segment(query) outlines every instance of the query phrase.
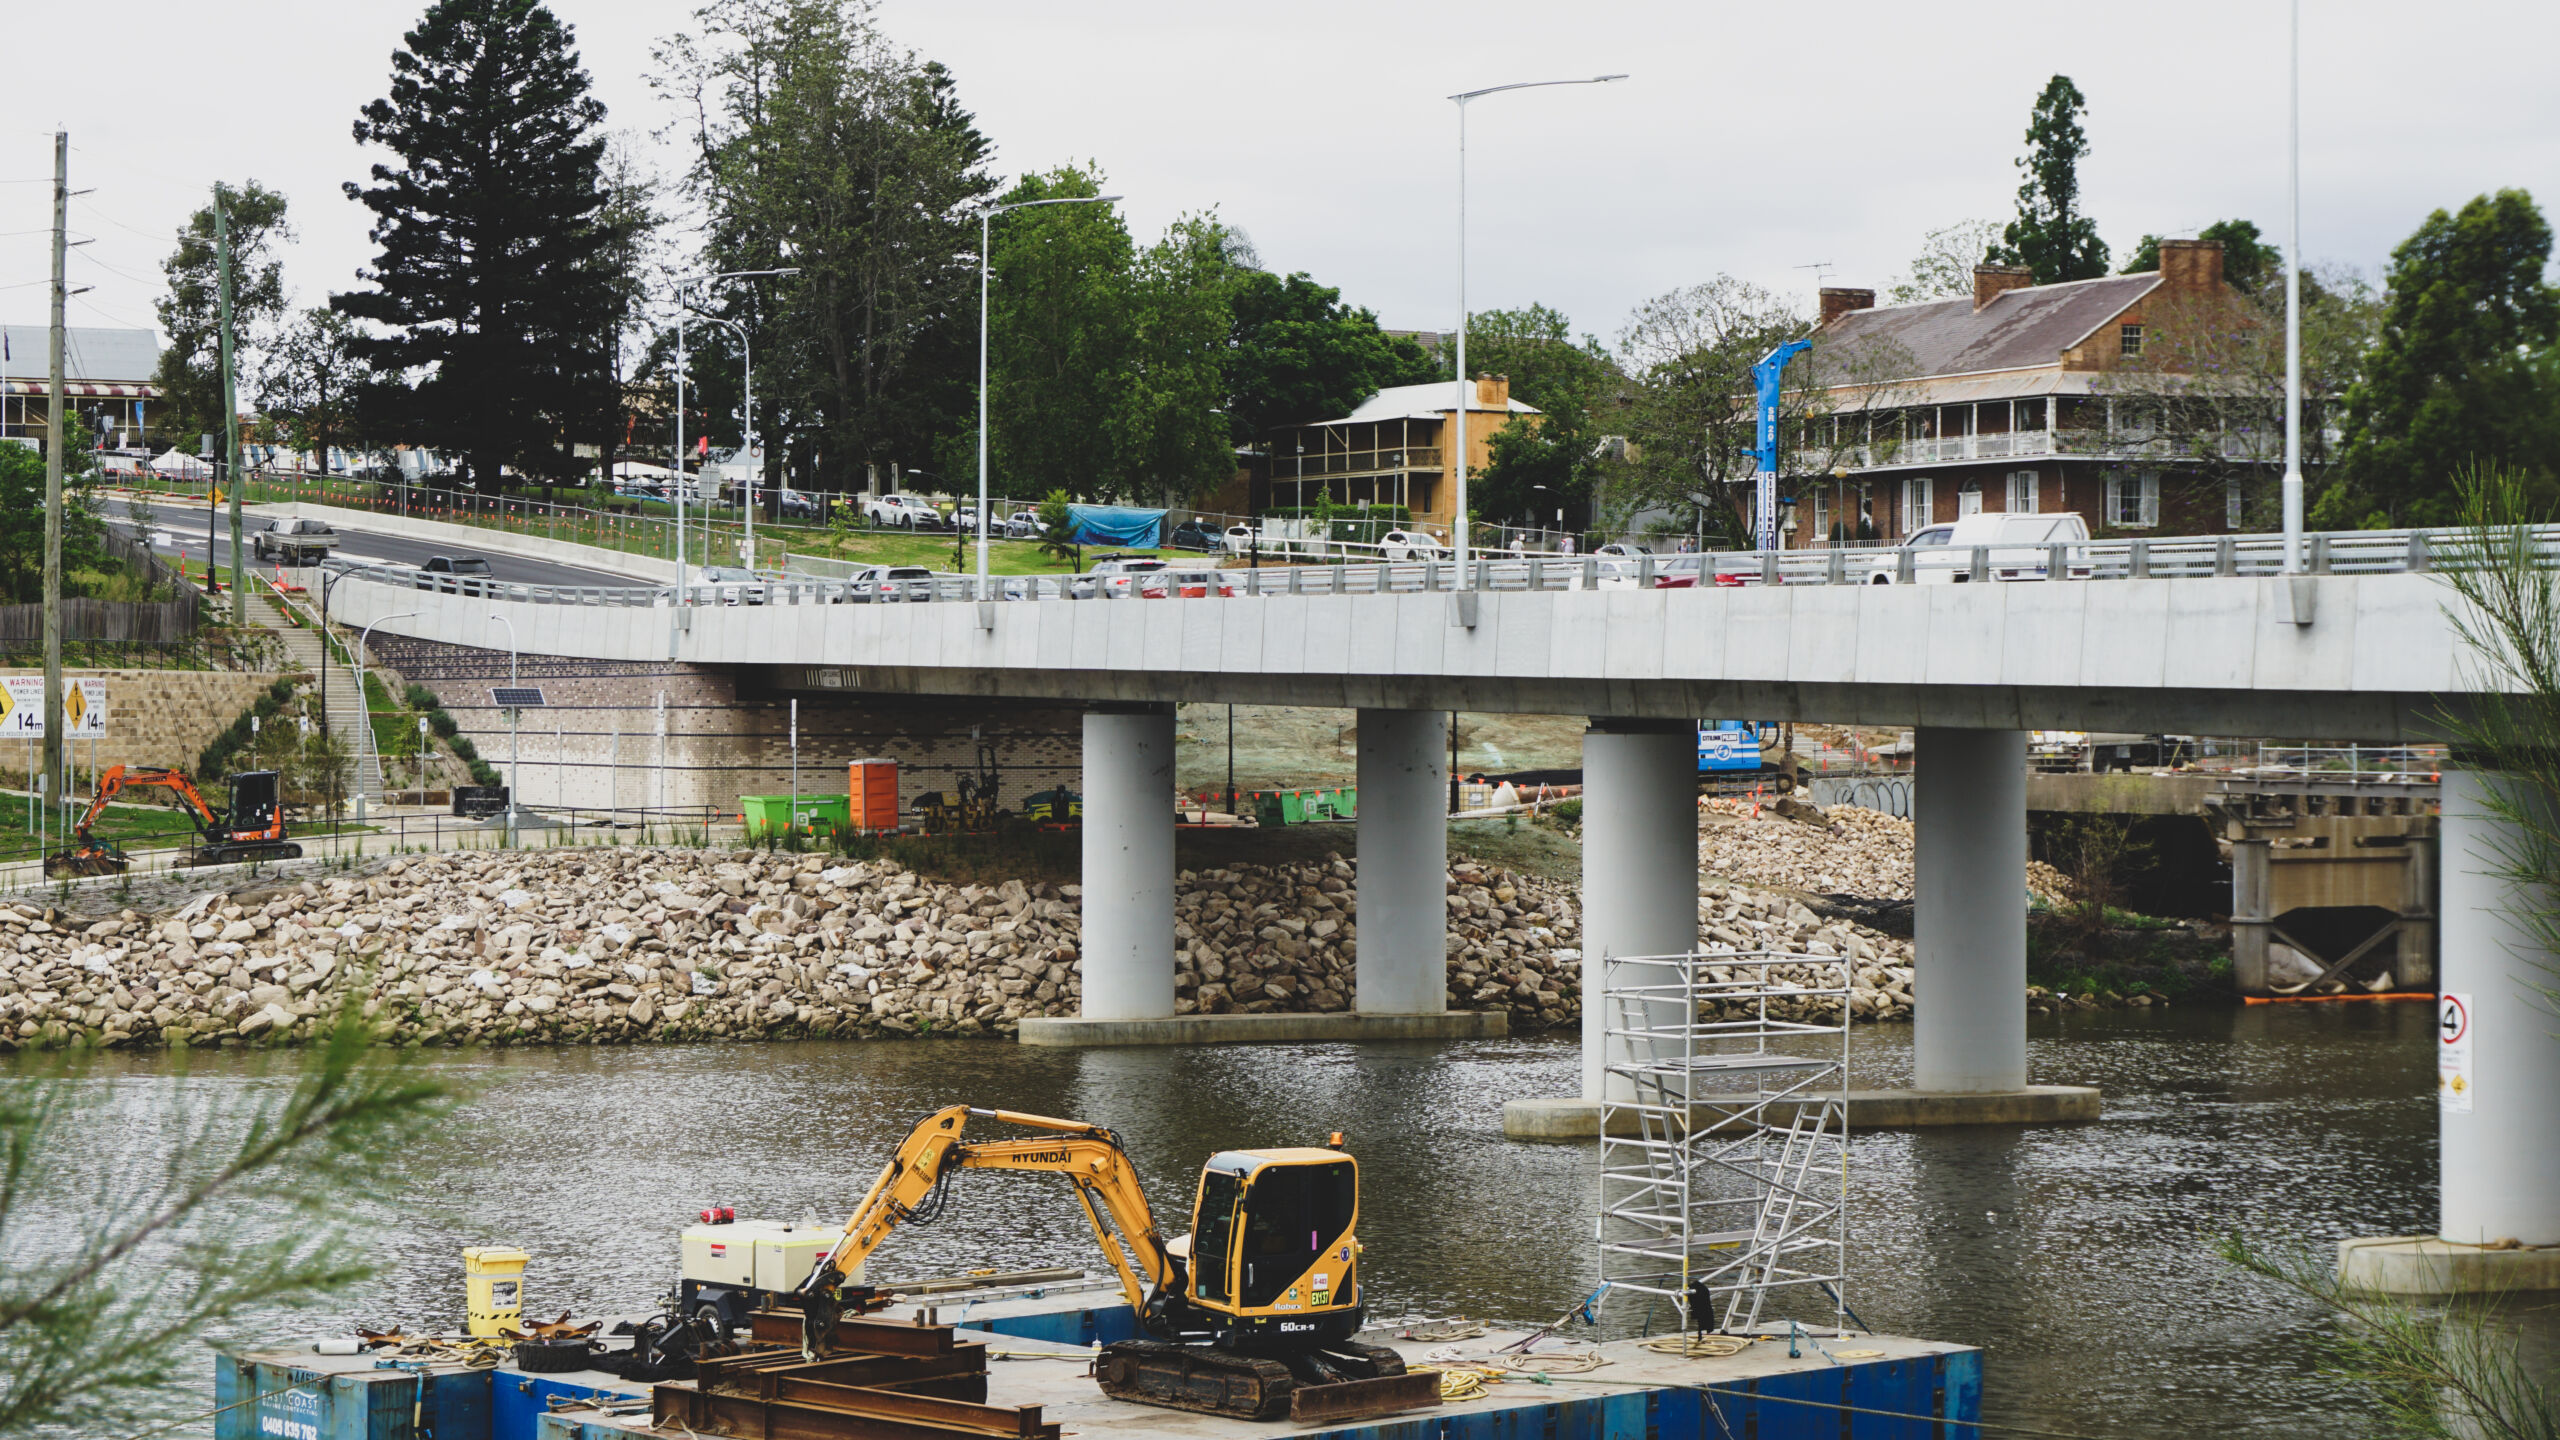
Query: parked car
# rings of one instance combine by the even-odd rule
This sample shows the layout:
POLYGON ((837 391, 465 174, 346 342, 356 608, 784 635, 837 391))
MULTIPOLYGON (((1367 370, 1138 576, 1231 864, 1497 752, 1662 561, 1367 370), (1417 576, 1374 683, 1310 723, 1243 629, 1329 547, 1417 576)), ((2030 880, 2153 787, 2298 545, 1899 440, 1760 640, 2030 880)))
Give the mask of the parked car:
POLYGON ((1652 553, 1649 547, 1639 543, 1625 542, 1603 544, 1591 553, 1603 557, 1626 559, 1636 559, 1652 553))
POLYGON ((748 568, 731 566, 705 566, 697 568, 695 603, 763 605, 767 600, 767 583, 748 568))
POLYGON ((1433 536, 1424 532, 1391 529, 1380 538, 1380 551, 1383 559, 1390 562, 1433 561, 1447 559, 1449 551, 1433 536))
POLYGON ((1242 594, 1242 581, 1232 572, 1204 569, 1165 568, 1140 575, 1136 584, 1137 593, 1143 598, 1230 598, 1242 594))
POLYGON ((490 565, 486 559, 478 556, 452 556, 436 555, 421 566, 414 588, 473 595, 486 593, 493 588, 490 565))
MULTIPOLYGON (((1905 539, 1897 550, 1910 553, 1913 583, 1963 583, 1971 578, 1973 552, 1978 546, 1987 550, 1989 577, 1995 580, 2038 580, 2047 578, 2053 544, 2074 547, 2066 552, 2066 565, 2072 577, 2086 577, 2088 531, 2083 517, 2074 512, 2031 514, 1984 512, 1924 528, 1905 539)), ((1899 583, 1900 555, 1878 559, 1866 582, 1875 585, 1899 583)))
POLYGON ((820 497, 787 489, 782 492, 779 501, 779 512, 783 517, 814 520, 822 518, 825 506, 820 497))
POLYGON ((1661 557, 1656 562, 1654 572, 1654 589, 1697 588, 1705 572, 1706 555, 1691 553, 1661 557))
POLYGON ((339 536, 326 521, 314 518, 290 517, 274 521, 267 529, 257 532, 251 540, 253 555, 260 560, 274 559, 286 564, 309 565, 321 561, 338 543, 339 536))
POLYGON ((1232 554, 1246 554, 1256 548, 1256 528, 1248 524, 1238 523, 1227 526, 1222 535, 1225 549, 1232 554))
POLYGON ((1036 510, 1017 510, 1005 518, 1002 532, 1006 538, 1040 538, 1046 534, 1047 529, 1036 510))
POLYGON ((919 497, 901 494, 891 494, 868 498, 864 503, 864 515, 874 524, 919 530, 945 528, 942 516, 933 505, 919 497))
POLYGON ((1123 554, 1112 554, 1097 558, 1086 572, 1074 578, 1069 587, 1073 598, 1119 598, 1130 593, 1135 577, 1168 568, 1168 562, 1158 557, 1123 554))
POLYGON ((1196 519, 1186 519, 1173 528, 1166 540, 1167 548, 1191 551, 1211 552, 1223 549, 1224 543, 1220 533, 1196 519))

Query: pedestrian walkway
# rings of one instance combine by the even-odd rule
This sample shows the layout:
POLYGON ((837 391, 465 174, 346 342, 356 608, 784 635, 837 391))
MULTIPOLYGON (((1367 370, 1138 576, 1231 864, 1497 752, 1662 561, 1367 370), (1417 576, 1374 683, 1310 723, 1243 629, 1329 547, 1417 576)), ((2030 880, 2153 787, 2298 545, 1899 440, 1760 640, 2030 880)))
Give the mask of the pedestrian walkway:
POLYGON ((306 595, 288 593, 278 596, 265 579, 257 580, 247 609, 252 620, 276 633, 289 668, 299 668, 324 679, 329 725, 349 757, 349 799, 360 799, 370 807, 382 804, 385 788, 381 759, 367 712, 367 703, 352 671, 337 659, 334 649, 326 645, 316 627, 318 613, 306 595), (294 624, 269 597, 281 600, 302 623, 294 624))

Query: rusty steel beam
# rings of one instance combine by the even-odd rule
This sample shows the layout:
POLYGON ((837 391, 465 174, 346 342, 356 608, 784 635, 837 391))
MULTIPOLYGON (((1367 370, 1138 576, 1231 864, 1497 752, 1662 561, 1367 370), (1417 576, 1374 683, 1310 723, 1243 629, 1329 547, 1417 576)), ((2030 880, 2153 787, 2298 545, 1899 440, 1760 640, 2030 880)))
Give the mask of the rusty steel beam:
MULTIPOLYGON (((838 1322, 831 1348, 853 1354, 920 1355, 937 1354, 950 1350, 955 1343, 951 1326, 927 1326, 846 1317, 838 1322)), ((802 1322, 799 1311, 762 1310, 750 1314, 751 1336, 756 1342, 797 1346, 801 1340, 802 1322)))
POLYGON ((1328 1423, 1379 1416, 1440 1403, 1438 1372, 1427 1371, 1292 1388, 1289 1419, 1294 1423, 1328 1423))

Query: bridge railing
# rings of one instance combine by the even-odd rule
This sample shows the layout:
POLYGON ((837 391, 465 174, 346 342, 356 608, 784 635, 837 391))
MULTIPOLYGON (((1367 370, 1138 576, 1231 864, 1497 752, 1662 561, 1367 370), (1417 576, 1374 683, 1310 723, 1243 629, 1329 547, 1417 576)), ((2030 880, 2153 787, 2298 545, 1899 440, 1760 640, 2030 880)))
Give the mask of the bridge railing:
MULTIPOLYGON (((1510 592, 1753 586, 2118 580, 2127 578, 2262 577, 2283 573, 2282 539, 2271 534, 1960 547, 1880 547, 1635 557, 1479 555, 1462 568, 1449 560, 1370 561, 1231 569, 1172 564, 1170 582, 1145 583, 1160 572, 1138 572, 1121 591, 1088 575, 994 575, 982 597, 975 576, 953 573, 899 580, 823 575, 673 586, 531 585, 377 565, 331 565, 349 577, 397 587, 535 604, 630 606, 786 605, 1126 598, 1174 593, 1242 597, 1273 595, 1376 595, 1474 590, 1510 592)), ((2307 570, 2314 574, 2361 575, 2422 572, 2462 563, 2471 532, 2449 529, 2334 532, 2307 536, 2307 570)), ((2560 524, 2533 528, 2530 548, 2543 565, 2560 569, 2560 524)))

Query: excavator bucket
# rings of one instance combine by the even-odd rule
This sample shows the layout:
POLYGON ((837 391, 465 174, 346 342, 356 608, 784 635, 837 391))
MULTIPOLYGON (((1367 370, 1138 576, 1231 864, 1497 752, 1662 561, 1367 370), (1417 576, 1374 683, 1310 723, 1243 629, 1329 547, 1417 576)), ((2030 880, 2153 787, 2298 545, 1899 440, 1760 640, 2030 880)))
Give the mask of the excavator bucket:
POLYGON ((128 866, 128 860, 122 854, 95 847, 84 846, 53 853, 46 857, 44 867, 46 877, 55 879, 90 877, 122 873, 128 866))

